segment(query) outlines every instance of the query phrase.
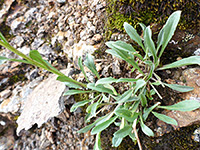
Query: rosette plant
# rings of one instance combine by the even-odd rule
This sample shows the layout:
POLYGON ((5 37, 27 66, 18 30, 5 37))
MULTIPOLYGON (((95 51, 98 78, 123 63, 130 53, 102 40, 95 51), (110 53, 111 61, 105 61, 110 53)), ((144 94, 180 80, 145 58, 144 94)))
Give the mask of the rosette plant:
POLYGON ((130 38, 140 46, 143 52, 144 56, 137 51, 132 45, 122 41, 110 41, 105 43, 109 48, 106 52, 125 61, 129 64, 130 71, 137 72, 137 76, 134 78, 121 78, 117 79, 114 77, 101 78, 97 70, 92 56, 88 54, 84 62, 79 57, 78 64, 85 77, 85 83, 81 83, 64 75, 45 60, 42 59, 42 57, 37 50, 32 50, 28 57, 14 48, 9 44, 2 34, 0 36, 1 39, 0 44, 25 59, 13 59, 4 57, 0 57, 0 61, 1 63, 7 60, 14 61, 18 61, 34 65, 47 70, 58 75, 57 81, 58 80, 64 83, 71 88, 64 95, 89 94, 89 99, 77 102, 72 106, 70 111, 73 112, 80 106, 85 106, 87 114, 84 120, 88 123, 93 122, 78 131, 80 133, 91 132, 92 135, 96 135, 96 140, 94 148, 96 150, 101 150, 101 133, 113 123, 118 126, 118 130, 113 134, 112 143, 113 147, 118 147, 124 138, 128 135, 134 142, 137 141, 139 148, 143 149, 138 134, 138 130, 142 130, 147 136, 154 136, 154 132, 145 123, 150 113, 159 119, 169 124, 178 125, 176 120, 165 115, 157 112, 158 109, 176 110, 183 111, 191 111, 200 107, 200 103, 195 100, 184 100, 173 105, 167 106, 161 106, 161 102, 157 102, 153 105, 149 106, 149 101, 153 100, 153 95, 157 94, 161 101, 163 95, 158 92, 157 87, 160 86, 164 88, 167 87, 179 92, 188 92, 193 90, 193 87, 179 85, 177 84, 168 84, 162 81, 162 80, 156 73, 157 71, 189 65, 200 64, 200 56, 191 56, 160 67, 160 59, 166 47, 174 34, 181 15, 181 11, 177 11, 170 15, 166 23, 160 31, 158 35, 156 45, 152 39, 152 33, 150 26, 146 26, 141 23, 139 24, 143 31, 143 37, 141 37, 131 25, 125 22, 124 27, 130 38), (117 91, 113 85, 122 82, 130 88, 122 94, 117 91), (85 67, 87 67, 96 77, 93 81, 89 81, 85 67), (107 112, 109 107, 109 113, 104 113, 105 109, 107 112), (96 118, 95 122, 93 118, 96 118))

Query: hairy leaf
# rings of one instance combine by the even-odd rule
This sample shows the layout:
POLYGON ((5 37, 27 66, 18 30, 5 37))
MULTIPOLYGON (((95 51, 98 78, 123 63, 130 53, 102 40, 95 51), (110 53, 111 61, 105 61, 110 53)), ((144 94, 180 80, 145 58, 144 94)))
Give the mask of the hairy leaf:
POLYGON ((69 90, 63 94, 65 95, 63 96, 67 95, 71 95, 80 94, 91 93, 93 91, 89 91, 77 90, 69 90))
POLYGON ((174 62, 170 64, 165 65, 162 67, 157 69, 157 70, 161 70, 173 68, 185 66, 189 65, 193 65, 197 64, 200 65, 200 56, 189 56, 191 57, 184 58, 180 60, 174 62))
POLYGON ((95 90, 93 91, 103 92, 111 94, 113 94, 113 91, 109 89, 104 87, 103 85, 99 85, 95 86, 95 83, 91 83, 87 84, 87 87, 90 89, 95 90))
POLYGON ((131 125, 126 125, 128 126, 125 126, 121 129, 117 131, 114 133, 114 137, 119 138, 123 138, 127 136, 128 134, 129 136, 129 132, 130 133, 132 129, 131 125))
POLYGON ((87 82, 89 82, 88 78, 87 77, 83 66, 82 59, 80 56, 78 60, 78 65, 82 72, 87 82))
POLYGON ((117 81, 119 79, 115 79, 111 77, 107 77, 109 78, 103 78, 98 80, 95 85, 98 86, 96 85, 103 84, 110 84, 117 81))
POLYGON ((196 109, 200 107, 200 103, 198 101, 194 100, 185 100, 180 102, 179 102, 173 105, 167 106, 158 106, 158 108, 160 108, 170 110, 186 111, 191 111, 196 109))
POLYGON ((152 130, 147 126, 143 123, 142 119, 140 119, 140 123, 142 131, 147 135, 150 136, 154 136, 154 134, 152 130))
POLYGON ((170 88, 177 91, 182 92, 188 92, 193 90, 195 88, 192 87, 179 85, 177 84, 167 84, 165 83, 163 84, 170 88))
POLYGON ((111 124, 116 120, 117 116, 116 116, 114 117, 113 117, 110 119, 94 127, 91 132, 92 135, 96 134, 102 131, 108 127, 109 125, 110 127, 110 123, 111 124))
POLYGON ((86 100, 78 102, 74 104, 73 104, 70 110, 70 112, 72 112, 76 111, 77 108, 85 105, 91 101, 89 100, 86 100))
POLYGON ((129 24, 125 22, 124 25, 124 27, 127 33, 130 37, 131 39, 138 43, 138 45, 140 45, 144 50, 143 42, 142 44, 142 40, 136 30, 129 24))
POLYGON ((123 139, 124 138, 119 137, 115 137, 115 135, 112 139, 112 146, 114 147, 118 147, 121 143, 123 139))
POLYGON ((100 137, 101 133, 99 133, 101 132, 97 133, 94 147, 94 150, 102 150, 101 145, 101 141, 100 137))

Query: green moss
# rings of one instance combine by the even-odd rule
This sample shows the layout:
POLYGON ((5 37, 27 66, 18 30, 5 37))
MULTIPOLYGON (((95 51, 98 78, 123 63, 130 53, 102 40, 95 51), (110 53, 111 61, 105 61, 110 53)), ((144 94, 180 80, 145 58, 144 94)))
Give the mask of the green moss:
POLYGON ((171 1, 155 0, 157 1, 149 0, 135 0, 137 1, 131 0, 107 0, 107 7, 106 11, 108 16, 106 26, 106 37, 110 37, 112 33, 112 32, 119 31, 124 31, 123 26, 123 22, 127 22, 136 27, 137 23, 141 22, 145 24, 146 25, 154 24, 158 24, 162 26, 166 21, 169 15, 176 10, 182 10, 182 13, 180 22, 178 28, 184 30, 190 28, 198 28, 199 24, 199 20, 200 14, 198 8, 200 7, 198 2, 197 2, 190 0, 179 0, 171 1))

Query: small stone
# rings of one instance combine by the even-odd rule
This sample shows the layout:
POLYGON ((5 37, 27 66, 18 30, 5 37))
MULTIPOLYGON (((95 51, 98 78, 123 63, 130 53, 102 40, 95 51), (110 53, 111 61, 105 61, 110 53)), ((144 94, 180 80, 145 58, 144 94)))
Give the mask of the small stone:
POLYGON ((11 90, 7 89, 1 92, 0 93, 0 98, 7 98, 12 94, 11 90))
POLYGON ((28 55, 30 52, 30 48, 26 45, 27 46, 23 46, 23 47, 18 49, 19 51, 26 55, 28 55))
POLYGON ((40 38, 35 38, 34 42, 31 44, 31 48, 34 50, 38 49, 44 42, 45 41, 40 38))
POLYGON ((53 51, 51 47, 50 48, 49 44, 46 43, 44 44, 40 47, 38 48, 38 52, 41 54, 46 55, 50 55, 48 54, 53 53, 53 51))
POLYGON ((14 39, 14 43, 19 47, 21 47, 24 41, 23 37, 21 36, 16 36, 14 39))
POLYGON ((84 24, 86 24, 88 21, 88 17, 87 16, 83 16, 82 19, 81 23, 84 24))
POLYGON ((97 43, 101 41, 103 37, 101 37, 103 36, 99 34, 95 34, 92 39, 94 41, 96 42, 94 43, 97 43))
POLYGON ((57 0, 58 3, 62 4, 66 3, 66 0, 57 0))

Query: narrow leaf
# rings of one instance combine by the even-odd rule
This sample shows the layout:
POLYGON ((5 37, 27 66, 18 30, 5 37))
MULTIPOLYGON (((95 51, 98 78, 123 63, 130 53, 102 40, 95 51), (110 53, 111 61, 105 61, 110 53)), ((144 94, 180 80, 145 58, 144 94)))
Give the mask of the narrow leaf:
POLYGON ((159 119, 167 123, 168 124, 172 124, 178 126, 178 124, 176 120, 170 117, 163 114, 162 114, 155 112, 152 111, 153 114, 159 119))
POLYGON ((165 83, 163 84, 170 88, 177 91, 182 92, 188 92, 193 90, 195 88, 192 87, 179 85, 177 84, 167 84, 165 83))
POLYGON ((189 65, 193 65, 197 64, 200 65, 200 56, 189 56, 191 57, 184 58, 180 60, 174 62, 170 64, 165 65, 162 67, 157 69, 157 70, 161 70, 173 68, 185 66, 189 65))
POLYGON ((9 45, 8 41, 6 39, 0 31, 0 38, 4 43, 9 45))
POLYGON ((103 84, 110 84, 117 81, 119 79, 115 79, 111 77, 107 77, 109 78, 103 78, 98 80, 95 85, 98 86, 96 85, 103 84))
POLYGON ((74 104, 73 104, 70 110, 70 112, 72 112, 76 111, 77 108, 85 105, 91 101, 89 100, 86 100, 78 102, 74 104))
POLYGON ((91 104, 87 107, 86 112, 92 115, 91 116, 91 117, 95 117, 96 115, 96 113, 97 107, 99 103, 97 102, 92 104, 91 104))
POLYGON ((84 62, 85 66, 89 67, 87 68, 89 69, 93 72, 91 73, 94 73, 99 79, 100 77, 97 70, 96 69, 96 68, 92 55, 88 54, 85 61, 84 62))
POLYGON ((89 93, 93 91, 89 91, 77 90, 69 90, 63 94, 65 95, 63 96, 69 95, 82 94, 89 93))
POLYGON ((119 137, 115 137, 115 135, 112 139, 112 146, 114 147, 118 147, 121 143, 123 138, 119 137))
POLYGON ((7 61, 9 59, 6 57, 0 56, 0 65, 7 61))
MULTIPOLYGON (((171 14, 163 28, 163 32, 161 29, 162 32, 161 32, 159 37, 160 41, 161 42, 162 42, 162 48, 160 52, 159 57, 160 58, 164 50, 174 34, 175 31, 177 26, 180 19, 181 11, 175 11, 175 12, 171 14)), ((160 42, 158 46, 161 45, 161 44, 160 42)))
POLYGON ((146 106, 147 102, 147 98, 146 98, 145 94, 141 94, 139 95, 141 102, 141 103, 143 107, 146 106))
POLYGON ((130 122, 133 122, 138 116, 138 114, 136 113, 132 113, 131 111, 124 108, 119 108, 121 109, 117 109, 115 112, 116 115, 120 117, 124 118, 130 122))
POLYGON ((117 102, 115 103, 123 103, 127 101, 132 95, 133 93, 133 89, 131 89, 125 92, 119 97, 118 98, 117 102))
POLYGON ((145 30, 144 39, 145 45, 147 50, 148 48, 150 52, 153 56, 155 63, 157 60, 156 51, 154 43, 151 37, 152 35, 151 30, 149 25, 145 30))
POLYGON ((87 77, 83 66, 82 59, 80 56, 78 60, 78 65, 82 72, 87 82, 89 82, 88 78, 87 77))
POLYGON ((147 126, 143 123, 142 118, 140 118, 140 122, 141 128, 144 133, 149 136, 154 136, 154 134, 152 130, 147 126))
POLYGON ((95 126, 95 123, 93 123, 91 124, 87 126, 86 126, 78 131, 76 132, 79 133, 86 133, 87 132, 95 126))
POLYGON ((157 107, 160 103, 159 101, 158 103, 157 103, 150 107, 146 109, 144 109, 143 118, 144 122, 148 117, 148 116, 153 109, 157 107))
POLYGON ((113 117, 110 119, 94 127, 91 132, 92 135, 96 134, 102 131, 112 124, 117 118, 117 116, 116 116, 114 117, 113 117))
POLYGON ((140 79, 136 81, 136 84, 134 94, 135 95, 138 90, 146 85, 146 81, 142 79, 140 79))
POLYGON ((125 22, 124 25, 124 27, 127 33, 130 37, 132 40, 133 40, 144 49, 144 47, 142 41, 142 40, 136 30, 129 24, 125 22))
POLYGON ((87 84, 87 86, 88 88, 99 92, 103 92, 111 94, 113 94, 113 91, 109 89, 104 87, 103 85, 97 85, 96 87, 94 83, 91 83, 87 84))
POLYGON ((117 80, 116 83, 123 82, 135 82, 140 79, 128 78, 121 78, 117 80))
POLYGON ((101 142, 100 137, 101 133, 99 133, 101 132, 97 133, 94 147, 94 150, 102 150, 101 146, 101 142))
POLYGON ((119 138, 123 138, 127 136, 128 134, 129 136, 129 132, 130 133, 132 129, 131 125, 126 125, 128 126, 125 126, 121 129, 117 131, 114 133, 114 137, 119 138))
POLYGON ((196 109, 200 107, 200 103, 196 100, 186 100, 179 102, 173 105, 167 106, 158 106, 158 108, 160 108, 170 110, 186 111, 191 111, 196 109))

